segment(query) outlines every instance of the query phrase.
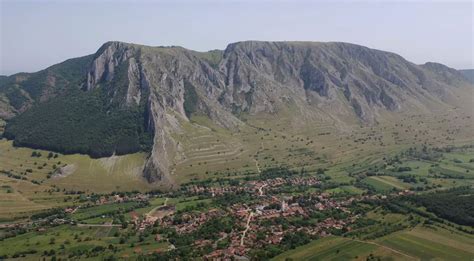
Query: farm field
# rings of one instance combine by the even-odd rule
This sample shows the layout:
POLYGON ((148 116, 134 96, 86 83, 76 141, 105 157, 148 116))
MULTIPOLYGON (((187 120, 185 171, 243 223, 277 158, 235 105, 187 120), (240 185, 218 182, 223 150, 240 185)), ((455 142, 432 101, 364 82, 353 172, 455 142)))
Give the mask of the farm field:
POLYGON ((474 237, 462 234, 437 227, 436 228, 416 227, 415 229, 398 232, 374 241, 363 241, 331 236, 317 240, 284 253, 274 258, 274 260, 365 260, 370 256, 377 257, 381 260, 471 260, 474 258, 474 249, 471 248, 474 243, 474 237))
POLYGON ((118 210, 125 211, 129 211, 136 208, 138 204, 134 202, 126 202, 124 203, 116 204, 112 204, 102 205, 94 207, 84 209, 80 209, 74 213, 71 217, 73 220, 77 221, 81 221, 101 216, 118 210))
POLYGON ((331 236, 314 241, 306 245, 301 246, 276 257, 272 260, 331 260, 365 260, 370 256, 379 256, 376 254, 383 254, 382 260, 411 260, 411 258, 397 252, 371 242, 366 242, 339 237, 335 237, 331 236))
POLYGON ((338 193, 347 193, 356 195, 361 194, 365 191, 361 189, 354 186, 342 186, 335 188, 326 190, 326 192, 331 193, 337 194, 338 193))
POLYGON ((409 231, 399 232, 377 240, 382 245, 395 249, 399 251, 418 258, 421 260, 430 260, 434 259, 445 260, 472 260, 474 257, 474 250, 472 246, 474 243, 474 237, 465 234, 459 235, 458 233, 439 228, 422 228, 418 227, 409 231))
POLYGON ((373 177, 368 177, 364 182, 374 187, 376 190, 381 191, 389 191, 393 189, 393 188, 397 189, 401 189, 401 190, 410 188, 410 185, 402 182, 393 177, 387 176, 375 176, 373 177))
MULTIPOLYGON (((75 227, 63 225, 40 232, 30 232, 1 242, 2 246, 0 249, 0 256, 9 255, 16 253, 37 253, 41 256, 43 252, 59 254, 65 249, 69 252, 91 251, 97 254, 95 257, 85 259, 99 259, 103 258, 102 252, 111 244, 118 243, 117 236, 118 229, 114 227, 75 227)), ((150 253, 156 251, 162 251, 168 249, 168 244, 160 242, 156 242, 152 239, 139 242, 138 237, 131 237, 128 242, 136 244, 136 247, 131 248, 125 247, 117 251, 118 256, 125 257, 132 257, 144 253, 150 253)), ((38 260, 35 256, 21 257, 21 260, 38 260)))

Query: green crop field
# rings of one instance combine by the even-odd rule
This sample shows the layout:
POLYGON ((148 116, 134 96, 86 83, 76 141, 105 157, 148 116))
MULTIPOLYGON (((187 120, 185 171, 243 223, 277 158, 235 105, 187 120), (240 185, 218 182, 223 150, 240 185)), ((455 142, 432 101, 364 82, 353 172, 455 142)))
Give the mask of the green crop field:
POLYGON ((352 186, 342 186, 335 188, 326 190, 326 192, 331 193, 346 193, 358 195, 356 194, 362 194, 364 191, 362 189, 352 186))
POLYGON ((377 191, 384 192, 392 190, 394 187, 392 185, 377 177, 369 177, 365 179, 364 182, 365 183, 375 188, 377 191))
POLYGON ((474 243, 474 237, 440 228, 429 228, 417 227, 416 229, 399 232, 382 238, 375 241, 360 241, 347 238, 337 237, 332 236, 317 240, 284 253, 274 258, 274 260, 365 260, 371 254, 383 260, 472 260, 474 257, 474 250, 472 246, 474 243))
POLYGON ((105 205, 101 205, 89 208, 83 209, 79 209, 73 214, 72 215, 72 219, 75 220, 80 221, 100 216, 119 210, 128 210, 136 208, 138 204, 134 202, 124 202, 126 203, 109 204, 105 205))
POLYGON ((430 260, 434 259, 441 260, 472 260, 474 257, 474 248, 471 247, 474 245, 474 237, 463 234, 461 235, 457 233, 439 228, 434 229, 424 228, 416 228, 416 229, 393 234, 377 240, 381 244, 407 254, 418 258, 422 260, 430 260))
POLYGON ((273 260, 353 260, 365 260, 370 254, 375 255, 383 253, 386 256, 381 260, 389 260, 398 259, 396 260, 410 259, 398 253, 382 247, 382 246, 369 242, 358 241, 340 237, 331 236, 314 241, 308 244, 289 251, 274 258, 273 260))
POLYGON ((406 183, 402 182, 397 179, 393 177, 387 176, 375 176, 367 178, 366 183, 367 183, 375 187, 376 189, 384 191, 389 190, 393 188, 399 189, 401 190, 410 188, 410 185, 406 183))

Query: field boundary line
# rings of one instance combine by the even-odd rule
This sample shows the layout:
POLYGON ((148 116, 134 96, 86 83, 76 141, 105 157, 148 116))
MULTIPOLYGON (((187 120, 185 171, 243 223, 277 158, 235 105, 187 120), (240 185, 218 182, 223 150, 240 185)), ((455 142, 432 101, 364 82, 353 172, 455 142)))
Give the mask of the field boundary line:
POLYGON ((375 245, 389 250, 402 255, 410 258, 415 260, 419 260, 420 259, 402 252, 389 247, 384 245, 382 245, 378 243, 370 241, 364 241, 355 239, 351 239, 354 241, 364 243, 375 245))

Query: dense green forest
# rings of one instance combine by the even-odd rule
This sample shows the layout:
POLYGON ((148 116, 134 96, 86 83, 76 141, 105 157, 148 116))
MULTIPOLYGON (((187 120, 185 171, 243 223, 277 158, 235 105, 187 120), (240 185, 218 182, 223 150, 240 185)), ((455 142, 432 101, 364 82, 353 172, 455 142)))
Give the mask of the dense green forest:
POLYGON ((463 187, 441 192, 431 193, 418 195, 409 197, 409 200, 419 205, 426 207, 427 210, 437 215, 438 217, 443 218, 458 224, 463 225, 474 226, 474 189, 467 187, 463 187))
POLYGON ((41 100, 43 93, 47 96, 55 96, 65 93, 67 90, 76 89, 80 86, 83 81, 93 57, 92 55, 86 56, 67 60, 59 64, 54 65, 36 73, 19 73, 9 77, 0 77, 0 93, 4 93, 10 103, 15 109, 20 110, 23 106, 41 100))
POLYGON ((26 112, 8 122, 4 135, 7 139, 13 139, 16 146, 26 146, 39 149, 46 149, 66 153, 79 153, 88 154, 94 157, 102 157, 114 154, 123 154, 136 152, 142 150, 149 150, 152 145, 152 134, 145 131, 144 105, 123 109, 117 106, 113 107, 107 106, 102 90, 98 89, 92 92, 84 92, 80 90, 75 90, 63 96, 59 96, 47 102, 39 104, 26 112))

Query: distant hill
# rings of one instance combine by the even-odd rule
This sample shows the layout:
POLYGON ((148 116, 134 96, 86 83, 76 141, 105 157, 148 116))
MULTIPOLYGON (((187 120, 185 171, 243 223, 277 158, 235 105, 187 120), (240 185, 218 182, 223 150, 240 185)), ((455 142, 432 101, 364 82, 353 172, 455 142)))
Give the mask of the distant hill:
POLYGON ((152 47, 120 42, 106 42, 95 54, 68 60, 36 73, 22 73, 0 79, 0 117, 8 120, 4 135, 17 145, 48 149, 68 153, 84 153, 97 157, 141 151, 151 152, 142 174, 151 182, 168 182, 176 164, 185 160, 182 135, 194 135, 185 125, 197 117, 235 134, 243 127, 254 127, 247 124, 247 119, 258 118, 277 123, 282 116, 290 116, 292 126, 319 126, 323 123, 346 131, 359 124, 375 124, 386 117, 404 112, 429 113, 459 106, 469 90, 469 84, 460 72, 441 64, 431 63, 416 65, 396 54, 347 43, 333 42, 268 42, 247 41, 229 44, 224 51, 197 52, 180 47, 152 47))
POLYGON ((462 70, 459 70, 463 75, 470 83, 474 84, 474 69, 466 69, 462 70))

